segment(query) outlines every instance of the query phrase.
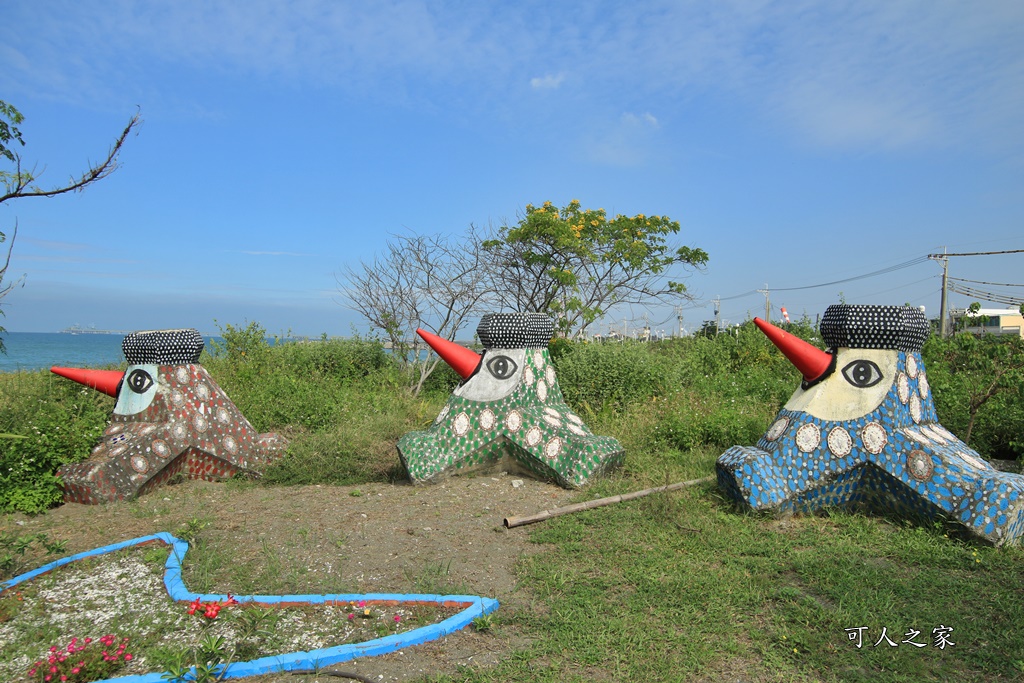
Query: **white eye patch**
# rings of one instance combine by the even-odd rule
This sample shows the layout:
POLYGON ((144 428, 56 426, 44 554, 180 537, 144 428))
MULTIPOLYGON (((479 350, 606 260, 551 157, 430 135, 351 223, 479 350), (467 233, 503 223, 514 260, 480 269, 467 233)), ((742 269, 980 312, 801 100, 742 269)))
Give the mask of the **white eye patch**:
POLYGON ((513 392, 521 381, 526 359, 526 349, 489 349, 484 352, 481 368, 472 377, 454 391, 454 395, 473 401, 491 401, 503 398, 513 392))
POLYGON ((158 366, 146 364, 129 366, 124 376, 113 412, 119 415, 134 415, 147 409, 152 403, 157 392, 158 366))
POLYGON ((857 418, 872 412, 880 405, 891 388, 895 379, 899 352, 895 350, 877 349, 838 349, 835 367, 842 369, 807 389, 798 389, 784 406, 788 410, 805 412, 816 418, 829 421, 843 421, 857 418))

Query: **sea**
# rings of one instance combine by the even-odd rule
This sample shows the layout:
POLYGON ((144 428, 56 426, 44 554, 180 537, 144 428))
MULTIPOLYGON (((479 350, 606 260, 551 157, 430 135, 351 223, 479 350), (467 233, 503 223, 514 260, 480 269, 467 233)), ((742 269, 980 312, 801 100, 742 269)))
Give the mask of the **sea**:
MULTIPOLYGON (((77 367, 101 367, 122 365, 125 361, 121 346, 124 334, 81 333, 77 334, 59 333, 4 332, 2 336, 7 354, 0 354, 0 372, 36 371, 54 366, 77 367)), ((204 337, 206 348, 210 350, 211 337, 204 337)))

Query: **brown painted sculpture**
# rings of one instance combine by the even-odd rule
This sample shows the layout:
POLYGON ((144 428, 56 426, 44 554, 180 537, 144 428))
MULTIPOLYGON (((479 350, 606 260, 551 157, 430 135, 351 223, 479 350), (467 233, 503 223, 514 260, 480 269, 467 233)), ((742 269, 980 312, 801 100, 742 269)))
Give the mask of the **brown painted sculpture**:
POLYGON ((58 472, 64 488, 64 501, 89 504, 131 499, 162 484, 175 475, 212 480, 243 473, 258 475, 267 464, 283 453, 286 441, 277 434, 259 434, 197 360, 204 346, 201 335, 194 329, 135 332, 125 337, 122 347, 129 364, 126 372, 55 368, 51 371, 117 398, 110 424, 87 461, 62 466, 58 472))

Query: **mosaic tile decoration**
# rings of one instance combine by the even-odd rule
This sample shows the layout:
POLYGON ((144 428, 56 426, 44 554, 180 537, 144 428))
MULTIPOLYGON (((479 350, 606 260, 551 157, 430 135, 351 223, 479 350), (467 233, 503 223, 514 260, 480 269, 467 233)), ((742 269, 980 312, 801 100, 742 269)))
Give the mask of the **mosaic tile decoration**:
MULTIPOLYGON (((358 658, 385 654, 441 638, 464 628, 477 618, 498 610, 499 604, 496 599, 466 595, 402 594, 305 594, 301 595, 244 595, 232 596, 240 603, 254 603, 262 606, 291 607, 303 605, 327 605, 344 606, 364 600, 368 605, 388 606, 424 604, 461 608, 460 612, 440 622, 365 642, 340 645, 307 652, 282 653, 246 662, 233 662, 221 671, 217 681, 291 671, 313 670, 358 658)), ((191 593, 184 585, 181 569, 184 557, 188 550, 188 543, 166 532, 160 532, 153 535, 127 540, 57 560, 37 569, 0 583, 0 593, 19 584, 75 561, 114 552, 132 546, 159 543, 171 546, 171 551, 165 564, 164 583, 170 600, 185 604, 196 599, 206 602, 219 602, 227 599, 228 595, 191 593)), ((168 679, 166 673, 121 676, 96 682, 101 683, 159 683, 168 679)))
POLYGON ((811 512, 829 507, 866 512, 892 512, 913 519, 945 518, 960 525, 972 536, 997 545, 1020 543, 1024 528, 1024 476, 998 471, 938 422, 920 349, 924 336, 920 329, 923 313, 909 306, 830 306, 821 327, 826 342, 860 343, 860 347, 833 347, 837 369, 808 390, 798 388, 755 447, 733 446, 718 459, 716 467, 719 485, 730 497, 753 510, 780 513, 811 512), (857 407, 857 392, 870 392, 871 400, 857 407))
MULTIPOLYGON (((122 346, 130 364, 115 392, 117 400, 109 426, 87 460, 62 466, 57 473, 63 484, 65 502, 92 504, 133 498, 163 484, 176 475, 211 480, 223 479, 239 473, 258 475, 266 465, 283 453, 287 441, 275 433, 259 434, 197 360, 204 344, 196 329, 135 332, 125 337, 122 346)), ((77 370, 81 383, 96 387, 86 378, 95 371, 77 370)))
POLYGON ((615 438, 594 435, 564 401, 547 348, 553 329, 550 319, 542 314, 505 313, 484 315, 477 333, 486 345, 481 360, 474 373, 458 386, 428 431, 406 433, 398 442, 399 457, 412 482, 419 483, 435 480, 445 474, 502 462, 519 466, 540 479, 551 480, 566 488, 580 488, 593 477, 620 463, 625 452, 615 438), (504 346, 486 346, 499 342, 504 346))

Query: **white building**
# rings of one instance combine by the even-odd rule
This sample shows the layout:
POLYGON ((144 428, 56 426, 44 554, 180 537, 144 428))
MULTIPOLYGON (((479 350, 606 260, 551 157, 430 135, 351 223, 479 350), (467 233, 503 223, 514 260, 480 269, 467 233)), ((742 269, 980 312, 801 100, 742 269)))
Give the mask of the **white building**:
POLYGON ((1024 319, 1019 308, 1001 309, 993 309, 983 308, 975 312, 964 309, 955 309, 950 312, 955 324, 955 329, 961 330, 977 335, 989 333, 999 335, 1013 334, 1024 338, 1024 319))

